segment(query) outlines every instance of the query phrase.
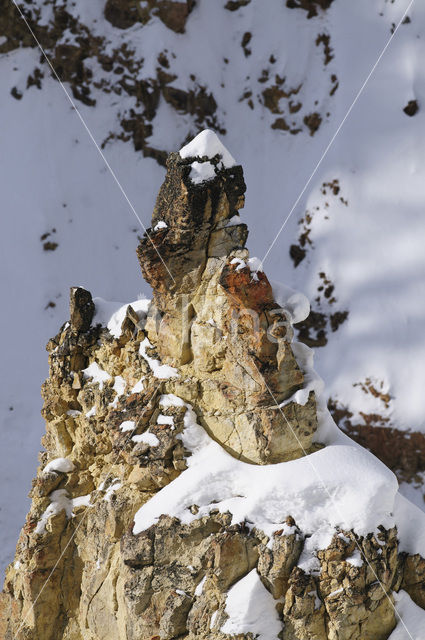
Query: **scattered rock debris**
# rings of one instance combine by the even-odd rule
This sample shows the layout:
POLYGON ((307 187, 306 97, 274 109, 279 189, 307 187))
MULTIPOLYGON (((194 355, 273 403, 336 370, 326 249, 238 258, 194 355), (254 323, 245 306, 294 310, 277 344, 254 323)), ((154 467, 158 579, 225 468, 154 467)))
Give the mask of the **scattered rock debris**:
POLYGON ((317 288, 318 295, 315 299, 316 307, 311 309, 310 313, 306 320, 295 325, 298 335, 298 340, 312 348, 325 346, 328 341, 328 336, 329 328, 332 332, 336 332, 339 328, 347 319, 349 314, 348 310, 332 310, 331 307, 337 303, 337 299, 335 295, 335 286, 325 272, 319 272, 319 284, 317 288), (323 309, 325 304, 328 309, 323 309))
POLYGON ((59 245, 58 244, 58 243, 50 241, 45 241, 47 242, 43 243, 43 247, 44 251, 55 251, 59 245))
MULTIPOLYGON (((314 216, 322 209, 317 205, 314 209, 307 210, 304 215, 299 221, 301 228, 297 243, 290 246, 289 252, 295 268, 303 261, 307 254, 307 249, 314 246, 311 237, 311 227, 314 216)), ((334 180, 322 183, 320 190, 322 195, 327 196, 337 197, 342 204, 348 207, 348 200, 340 194, 340 187, 338 178, 334 180)), ((328 201, 325 201, 322 208, 328 209, 330 205, 328 201)), ((327 214, 324 219, 328 218, 327 214)))
MULTIPOLYGON (((198 131, 207 127, 221 134, 226 133, 218 104, 211 90, 191 74, 189 86, 185 77, 180 87, 178 75, 172 71, 175 53, 165 50, 158 54, 158 66, 150 77, 143 77, 144 60, 138 57, 130 42, 124 42, 110 50, 104 38, 94 35, 87 26, 64 5, 45 0, 52 12, 48 24, 40 24, 40 10, 33 5, 25 10, 28 23, 51 61, 60 79, 69 84, 74 99, 88 106, 95 106, 94 88, 112 96, 133 99, 125 102, 127 106, 117 113, 117 123, 101 143, 103 149, 112 140, 132 141, 135 150, 164 166, 168 151, 151 142, 154 132, 154 119, 163 100, 182 117, 187 116, 187 139, 198 131), (92 69, 93 61, 99 68, 94 76, 92 69)), ((302 113, 302 101, 293 99, 301 87, 292 88, 286 77, 271 73, 266 67, 256 81, 267 86, 260 92, 254 80, 250 80, 243 99, 252 111, 259 103, 281 118, 270 120, 270 126, 277 132, 294 135, 307 130, 312 136, 323 121, 317 110, 308 114, 302 113)), ((153 19, 159 19, 172 31, 183 33, 195 3, 191 0, 146 0, 142 3, 131 0, 106 0, 104 11, 105 18, 116 28, 124 32, 137 23, 144 25, 153 19)), ((0 45, 0 54, 21 46, 34 47, 35 43, 16 11, 5 11, 0 17, 0 35, 7 34, 7 41, 0 45)), ((26 90, 32 87, 42 89, 44 78, 48 76, 44 59, 39 62, 27 79, 26 90)), ((298 0, 287 5, 305 9, 310 17, 331 4, 329 0, 298 0)), ((333 55, 328 34, 319 33, 317 44, 324 46, 325 64, 333 55)), ((223 5, 226 10, 234 12, 250 4, 250 0, 230 0, 223 5)), ((241 44, 246 58, 251 55, 252 32, 247 31, 243 35, 241 44)), ((23 95, 23 90, 14 87, 11 93, 19 101, 23 95)), ((267 60, 270 66, 279 62, 272 52, 267 60)), ((336 91, 337 83, 330 88, 331 96, 336 91)))
POLYGON ((52 228, 51 232, 46 232, 41 235, 40 237, 40 241, 43 242, 43 247, 44 251, 55 251, 59 245, 57 244, 59 243, 49 240, 47 240, 51 235, 56 233, 56 229, 52 228))
POLYGON ((383 380, 374 382, 373 382, 369 376, 364 382, 353 383, 353 387, 359 386, 365 394, 370 394, 374 397, 380 399, 386 409, 390 408, 390 403, 393 398, 389 393, 384 391, 385 384, 383 380))
POLYGON ((330 45, 330 35, 325 33, 317 35, 316 42, 316 46, 323 45, 324 53, 324 63, 326 67, 329 63, 334 57, 333 50, 330 45))
POLYGON ((243 49, 245 57, 247 57, 251 55, 251 50, 248 46, 248 45, 251 41, 252 37, 252 33, 250 32, 245 32, 242 38, 241 45, 243 49))
POLYGON ((310 131, 310 135, 313 136, 319 128, 321 124, 322 120, 322 119, 321 115, 317 112, 313 112, 313 113, 306 115, 303 120, 304 124, 308 127, 310 131))
POLYGON ((18 87, 13 87, 10 92, 13 97, 17 100, 21 100, 23 96, 22 92, 21 92, 16 88, 18 87))

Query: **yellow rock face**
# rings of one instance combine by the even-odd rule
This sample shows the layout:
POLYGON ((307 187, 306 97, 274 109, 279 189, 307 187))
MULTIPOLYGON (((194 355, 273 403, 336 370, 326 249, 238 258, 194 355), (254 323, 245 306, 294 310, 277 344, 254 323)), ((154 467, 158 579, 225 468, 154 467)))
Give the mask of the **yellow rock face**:
MULTIPOLYGON (((70 320, 48 344, 50 375, 42 389, 46 427, 38 472, 31 491, 32 505, 19 539, 15 559, 8 568, 0 605, 0 637, 9 640, 121 640, 226 639, 220 629, 227 620, 226 597, 231 586, 254 570, 275 601, 284 640, 384 640, 396 624, 390 594, 402 585, 421 607, 424 603, 423 559, 398 557, 396 530, 384 531, 376 537, 356 538, 352 532, 336 533, 328 548, 318 553, 319 571, 309 573, 297 567, 306 539, 292 518, 270 538, 247 523, 231 525, 232 515, 215 510, 186 524, 167 515, 138 535, 133 534, 133 519, 139 508, 186 470, 190 454, 181 438, 189 402, 200 425, 235 458, 254 464, 271 464, 295 459, 320 447, 312 442, 317 426, 315 393, 311 392, 304 406, 293 401, 291 396, 305 385, 304 376, 291 350, 292 330, 285 313, 275 301, 266 275, 249 268, 245 224, 225 226, 243 204, 245 187, 241 167, 219 168, 213 180, 197 185, 190 182, 190 163, 171 153, 166 177, 154 210, 153 227, 137 249, 143 273, 154 290, 154 301, 146 319, 128 307, 118 338, 93 321, 94 304, 89 293, 77 287, 71 290, 70 320), (358 544, 368 562, 355 567, 348 560, 358 544), (181 406, 162 406, 161 395, 173 394, 182 400, 181 406), (377 586, 373 566, 385 588, 377 586)), ((187 505, 195 517, 200 505, 187 505)))

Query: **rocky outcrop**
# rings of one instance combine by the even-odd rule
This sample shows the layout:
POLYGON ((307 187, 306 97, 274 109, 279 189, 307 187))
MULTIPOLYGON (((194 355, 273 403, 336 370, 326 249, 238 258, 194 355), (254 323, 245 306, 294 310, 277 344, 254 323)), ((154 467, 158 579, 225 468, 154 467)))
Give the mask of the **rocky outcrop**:
POLYGON ((156 344, 162 360, 170 365, 184 368, 185 388, 194 387, 192 392, 185 391, 188 400, 199 407, 201 423, 218 442, 239 458, 258 463, 276 462, 297 457, 312 447, 312 439, 317 426, 314 393, 302 409, 297 403, 288 402, 281 412, 278 406, 304 385, 304 377, 290 349, 291 330, 286 315, 274 300, 271 285, 262 271, 252 272, 245 246, 248 230, 244 224, 231 224, 243 204, 245 188, 241 167, 219 168, 219 157, 212 161, 189 155, 183 160, 179 154, 170 154, 167 176, 160 190, 153 216, 153 230, 140 243, 138 254, 144 276, 153 289, 157 315, 145 324, 149 340, 156 344), (206 183, 198 184, 191 179, 193 163, 210 168, 214 177, 206 183))
MULTIPOLYGON (((103 0, 99 14, 80 11, 78 4, 69 0, 59 3, 54 0, 36 0, 14 4, 8 0, 0 0, 0 55, 22 47, 36 48, 39 41, 51 65, 47 64, 44 55, 34 56, 34 69, 15 86, 10 86, 10 93, 17 100, 26 99, 26 92, 34 87, 43 91, 48 77, 64 81, 73 99, 93 108, 106 99, 111 102, 109 123, 103 131, 102 149, 113 140, 132 142, 136 150, 164 165, 170 150, 157 131, 164 113, 171 109, 181 132, 181 144, 207 126, 220 134, 226 134, 226 111, 220 101, 221 89, 225 88, 226 72, 220 85, 212 87, 184 52, 187 27, 197 10, 199 15, 205 11, 192 0, 103 0), (149 32, 160 29, 158 39, 164 44, 154 54, 149 44, 149 32), (182 66, 179 61, 180 51, 185 61, 182 66), (182 35, 177 47, 176 33, 182 35)), ((308 98, 309 82, 300 83, 297 70, 286 69, 285 55, 280 62, 271 44, 260 72, 248 72, 240 96, 235 96, 235 101, 240 103, 241 118, 245 109, 256 110, 261 118, 266 114, 276 135, 314 134, 330 115, 329 95, 333 95, 337 87, 335 70, 318 68, 317 73, 321 74, 323 87, 322 95, 317 95, 317 81, 314 82, 314 109, 308 98)), ((245 8, 251 21, 255 21, 253 4, 245 0, 238 0, 222 4, 222 20, 233 20, 245 8)), ((288 6, 304 8, 311 15, 316 15, 330 4, 330 0, 291 2, 288 6)), ((235 47, 241 46, 246 57, 250 57, 255 35, 247 30, 235 47)), ((216 64, 228 66, 229 62, 223 51, 213 50, 216 64)), ((330 61, 328 34, 318 34, 325 48, 325 60, 330 61)), ((234 49, 232 54, 237 59, 239 52, 234 49)))
MULTIPOLYGON (((43 54, 22 88, 11 87, 11 95, 20 100, 31 87, 43 88, 45 76, 49 75, 68 84, 74 99, 92 107, 96 105, 96 93, 101 92, 129 98, 130 107, 116 114, 119 131, 110 132, 103 142, 103 147, 111 140, 117 138, 126 141, 132 141, 136 150, 164 165, 168 151, 152 146, 149 140, 153 133, 152 123, 162 99, 177 113, 189 116, 188 127, 198 129, 207 126, 224 133, 224 129, 217 116, 218 105, 212 93, 193 75, 179 87, 176 74, 170 71, 170 54, 164 51, 159 54, 156 66, 150 76, 143 72, 144 57, 135 52, 131 35, 124 41, 121 33, 112 43, 107 37, 96 35, 90 23, 84 21, 75 5, 71 3, 58 4, 52 0, 48 0, 39 6, 36 2, 24 6, 19 3, 19 10, 7 0, 0 0, 0 54, 9 52, 19 47, 37 47, 37 39, 46 54, 55 73, 51 73, 43 54), (91 68, 91 60, 96 60, 98 66, 95 78, 91 68)), ((194 4, 192 0, 177 2, 173 0, 150 0, 144 4, 130 0, 106 0, 104 10, 105 23, 104 32, 110 30, 110 23, 122 31, 138 23, 142 28, 157 17, 172 32, 183 33, 194 4)))
POLYGON ((104 9, 105 18, 114 26, 121 29, 126 29, 139 22, 146 24, 152 16, 158 16, 161 21, 169 28, 178 33, 184 33, 186 21, 194 5, 194 0, 183 0, 179 2, 172 0, 148 0, 144 4, 133 0, 107 0, 104 9))
MULTIPOLYGON (((50 376, 42 388, 46 428, 38 473, 31 491, 32 505, 18 542, 15 560, 8 568, 0 605, 0 631, 5 640, 150 640, 250 638, 271 623, 283 640, 386 640, 396 624, 392 593, 403 587, 418 605, 424 607, 425 574, 423 557, 399 552, 397 528, 380 525, 377 529, 361 533, 332 524, 330 540, 313 545, 316 533, 302 525, 301 492, 289 506, 301 519, 286 515, 279 498, 265 494, 264 509, 271 508, 273 526, 266 531, 250 518, 234 518, 240 493, 232 485, 232 475, 260 468, 300 469, 294 465, 313 451, 324 451, 319 439, 317 401, 310 373, 296 360, 290 312, 278 304, 266 275, 245 248, 247 228, 237 216, 244 203, 245 186, 242 169, 209 130, 167 160, 167 174, 157 199, 151 226, 137 249, 142 272, 154 291, 154 302, 141 301, 119 308, 105 327, 90 294, 80 287, 71 288, 70 319, 48 344, 50 376), (223 459, 233 471, 209 478, 221 500, 214 499, 207 485, 194 487, 187 501, 182 488, 205 440, 211 452, 229 452, 223 459), (241 631, 233 612, 235 599, 243 609, 263 603, 269 617, 256 619, 241 631), (158 499, 170 488, 173 508, 163 511, 158 499)), ((213 467, 217 462, 207 456, 201 464, 213 467)), ((247 493, 262 490, 252 486, 247 493)))

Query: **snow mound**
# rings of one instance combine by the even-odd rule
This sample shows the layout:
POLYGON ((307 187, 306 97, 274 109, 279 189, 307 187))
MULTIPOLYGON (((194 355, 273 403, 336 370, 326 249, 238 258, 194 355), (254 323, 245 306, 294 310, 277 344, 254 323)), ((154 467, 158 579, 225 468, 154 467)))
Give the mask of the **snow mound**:
POLYGON ((150 432, 145 432, 145 433, 138 435, 136 435, 131 438, 133 442, 138 443, 144 443, 150 446, 150 447, 154 447, 159 446, 160 442, 156 435, 150 432))
POLYGON ((232 524, 245 522, 262 530, 268 535, 281 528, 287 516, 291 515, 305 534, 322 533, 321 539, 327 538, 337 528, 352 529, 361 536, 374 531, 379 524, 389 527, 395 524, 391 515, 398 486, 395 475, 368 452, 356 446, 346 445, 332 445, 298 460, 271 465, 257 466, 236 460, 206 434, 196 422, 196 416, 189 404, 171 395, 161 397, 161 406, 186 406, 185 427, 181 437, 185 446, 193 454, 188 459, 188 469, 141 507, 136 514, 133 532, 137 534, 153 525, 163 513, 178 517, 185 524, 209 514, 211 509, 232 513, 232 524), (191 513, 190 507, 196 503, 200 509, 196 516, 191 513))
POLYGON ((262 262, 258 257, 253 257, 245 261, 240 258, 233 258, 229 264, 236 264, 236 271, 239 271, 245 267, 249 267, 254 281, 258 281, 258 271, 263 271, 262 262))
POLYGON ((124 304, 120 302, 110 302, 96 296, 93 301, 95 305, 95 313, 92 324, 94 325, 99 324, 106 326, 114 338, 119 338, 121 335, 121 330, 122 324, 125 318, 128 306, 131 306, 138 316, 140 320, 145 320, 151 300, 146 298, 139 299, 133 302, 124 304))
POLYGON ((161 364, 159 360, 152 358, 146 353, 146 349, 153 346, 146 337, 140 344, 139 353, 148 363, 152 371, 154 376, 159 379, 166 379, 174 377, 178 377, 178 372, 176 368, 170 366, 165 364, 161 364))
POLYGON ((289 398, 280 404, 281 408, 292 402, 296 402, 296 403, 304 406, 308 400, 311 390, 315 393, 317 401, 319 399, 324 389, 324 382, 321 377, 317 374, 313 367, 313 363, 314 351, 309 347, 303 343, 299 342, 292 342, 291 347, 297 362, 301 370, 304 374, 304 384, 303 388, 297 391, 289 398))
POLYGON ((425 640, 425 611, 415 604, 410 597, 405 591, 401 590, 399 593, 394 593, 395 605, 396 611, 400 619, 395 629, 387 640, 425 640))
POLYGON ((189 176, 192 182, 196 184, 200 184, 207 181, 212 180, 216 175, 215 168, 213 164, 209 161, 203 162, 194 161, 191 166, 192 167, 189 176))
POLYGON ((68 473, 73 471, 75 467, 73 463, 69 459, 61 457, 53 460, 48 463, 44 468, 43 473, 57 472, 68 473))
POLYGON ((302 293, 298 292, 278 281, 270 280, 274 297, 276 301, 289 315, 291 323, 294 324, 302 321, 306 319, 310 312, 310 304, 308 298, 302 293))
POLYGON ((87 368, 82 370, 83 375, 85 379, 92 379, 92 384, 99 383, 99 389, 102 390, 105 382, 111 379, 111 376, 99 366, 97 362, 92 362, 87 368))
POLYGON ((63 489, 59 489, 52 492, 49 496, 51 501, 49 505, 41 516, 34 531, 37 534, 41 535, 45 533, 47 523, 52 516, 58 514, 63 510, 65 510, 67 518, 70 518, 74 516, 73 509, 80 506, 90 506, 91 494, 86 495, 73 498, 69 498, 67 490, 63 489))
POLYGON ((125 420, 127 421, 122 422, 120 426, 120 430, 123 432, 133 431, 135 428, 135 421, 129 420, 125 420))
POLYGON ((419 554, 425 558, 425 515, 423 511, 398 492, 396 498, 394 508, 394 513, 397 524, 399 541, 399 551, 407 553, 411 555, 419 554))
POLYGON ((222 163, 225 168, 230 168, 236 165, 237 163, 215 133, 212 130, 206 129, 201 132, 189 143, 182 148, 179 153, 182 159, 193 158, 203 158, 205 157, 211 159, 218 155, 221 156, 222 163))
MULTIPOLYGON (((164 513, 177 518, 185 525, 209 515, 212 510, 232 514, 232 525, 243 523, 251 529, 256 528, 263 531, 270 539, 277 530, 284 529, 287 516, 292 516, 305 537, 303 550, 298 565, 308 573, 320 572, 317 551, 328 547, 337 530, 352 530, 356 535, 378 534, 380 524, 386 528, 397 526, 401 551, 425 556, 425 514, 398 493, 398 483, 394 474, 374 456, 340 432, 325 407, 318 407, 319 430, 325 437, 326 447, 301 459, 270 465, 252 465, 233 458, 197 424, 196 415, 190 404, 172 393, 160 397, 160 406, 166 409, 175 406, 186 407, 183 432, 178 436, 191 454, 187 459, 188 468, 141 507, 135 515, 133 531, 135 535, 154 525, 164 513), (195 503, 199 507, 195 516, 190 509, 195 503)), ((226 605, 230 618, 221 629, 227 633, 244 633, 244 623, 250 624, 250 607, 240 607, 240 589, 255 593, 260 587, 254 583, 254 573, 246 584, 242 584, 235 590, 226 605)), ((362 560, 356 550, 349 560, 351 565, 360 566, 362 560)), ((271 629, 263 630, 264 640, 275 637, 272 623, 271 629)), ((393 636, 396 640, 405 636, 393 636)))
POLYGON ((282 624, 278 616, 273 598, 262 583, 256 570, 254 569, 232 586, 227 595, 225 610, 229 618, 220 629, 223 633, 231 635, 242 634, 251 632, 258 640, 277 640, 278 636, 282 629, 282 624))

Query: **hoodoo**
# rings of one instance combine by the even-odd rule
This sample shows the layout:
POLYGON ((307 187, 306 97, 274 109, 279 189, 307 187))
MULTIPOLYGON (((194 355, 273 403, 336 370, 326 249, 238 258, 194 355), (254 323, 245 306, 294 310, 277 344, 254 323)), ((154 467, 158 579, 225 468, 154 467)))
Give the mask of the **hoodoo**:
POLYGON ((321 398, 322 382, 312 369, 312 351, 294 339, 293 324, 305 318, 309 310, 305 297, 284 286, 271 285, 258 260, 250 257, 245 245, 248 231, 238 214, 244 203, 245 185, 242 169, 211 130, 205 130, 181 150, 168 156, 166 177, 158 195, 151 224, 137 250, 143 275, 153 290, 153 301, 141 300, 114 308, 78 286, 71 289, 70 320, 48 344, 50 375, 42 389, 46 427, 38 472, 31 491, 32 504, 18 542, 14 562, 9 566, 0 603, 0 637, 10 640, 167 640, 180 639, 382 640, 401 638, 405 615, 425 621, 425 537, 422 514, 398 493, 397 479, 381 462, 337 430, 321 398))

